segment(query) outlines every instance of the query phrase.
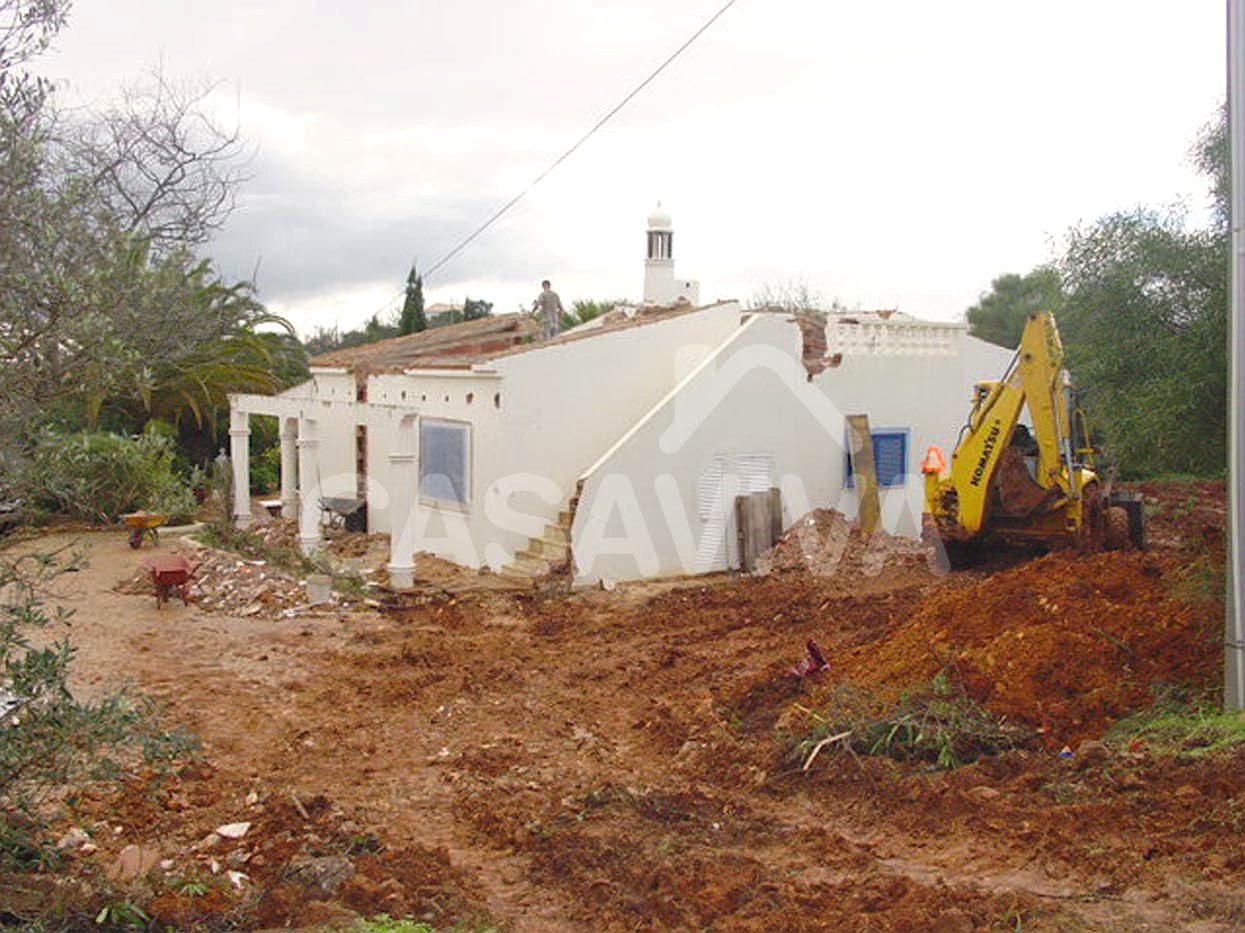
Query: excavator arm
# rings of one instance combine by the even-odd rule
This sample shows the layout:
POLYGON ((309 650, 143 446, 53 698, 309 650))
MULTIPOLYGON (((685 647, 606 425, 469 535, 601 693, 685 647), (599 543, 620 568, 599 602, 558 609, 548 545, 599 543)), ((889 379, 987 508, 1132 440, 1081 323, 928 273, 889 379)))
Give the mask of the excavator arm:
POLYGON ((989 524, 994 480, 1009 446, 1022 410, 1028 406, 1037 453, 1033 480, 1046 492, 1045 501, 1052 505, 1080 495, 1078 474, 1072 460, 1070 385, 1063 363, 1063 348, 1050 312, 1040 312, 1029 316, 1016 354, 1000 382, 979 384, 969 421, 953 454, 949 479, 927 479, 927 505, 942 527, 958 539, 976 538, 989 524))
POLYGON ((933 447, 924 461, 926 504, 943 541, 958 544, 986 538, 1052 543, 1074 541, 1090 549, 1121 546, 1129 540, 1138 548, 1145 547, 1145 517, 1140 498, 1134 492, 1102 490, 1092 466, 1092 451, 1083 415, 1077 415, 1058 330, 1049 311, 1029 315, 1016 353, 1000 381, 977 384, 970 416, 951 459, 950 475, 942 476, 941 454, 933 447), (1016 436, 1019 418, 1026 407, 1031 425, 1029 436, 1016 436), (1073 441, 1078 428, 1083 438, 1079 446, 1073 441))

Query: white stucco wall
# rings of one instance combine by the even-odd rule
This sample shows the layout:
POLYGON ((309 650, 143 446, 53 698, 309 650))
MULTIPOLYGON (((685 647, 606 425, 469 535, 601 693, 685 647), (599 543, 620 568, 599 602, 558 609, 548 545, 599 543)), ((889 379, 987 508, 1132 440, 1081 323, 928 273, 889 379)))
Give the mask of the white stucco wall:
POLYGON ((936 443, 949 453, 967 410, 971 384, 981 378, 998 378, 1011 354, 956 333, 951 353, 849 357, 810 381, 800 361, 800 335, 794 324, 783 315, 758 315, 656 408, 587 473, 572 536, 579 582, 725 570, 733 523, 729 515, 711 530, 714 519, 703 514, 704 477, 716 459, 726 463, 728 472, 744 457, 768 458, 783 493, 784 529, 811 507, 834 507, 853 518, 857 510, 856 492, 845 487, 846 414, 868 413, 873 429, 900 428, 909 432, 908 459, 910 474, 902 485, 881 491, 883 526, 891 532, 918 535, 924 494, 917 466, 927 444, 936 443), (712 547, 719 534, 727 545, 712 547))
POLYGON ((726 303, 683 315, 568 342, 535 347, 485 364, 491 372, 421 370, 400 376, 374 377, 369 387, 369 401, 413 403, 422 417, 462 421, 472 424, 471 496, 465 507, 442 507, 424 500, 415 506, 415 547, 469 566, 489 565, 497 569, 504 565, 565 508, 579 475, 681 379, 739 327, 742 312, 736 303, 726 303))

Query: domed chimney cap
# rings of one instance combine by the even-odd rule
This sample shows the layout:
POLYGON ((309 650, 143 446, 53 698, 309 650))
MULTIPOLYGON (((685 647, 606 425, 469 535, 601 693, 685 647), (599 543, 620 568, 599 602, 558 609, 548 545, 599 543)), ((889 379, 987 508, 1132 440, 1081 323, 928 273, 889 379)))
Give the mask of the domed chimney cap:
POLYGON ((648 228, 651 230, 662 230, 664 231, 672 229, 672 223, 670 215, 662 209, 661 202, 658 202, 656 207, 652 213, 648 216, 648 228))

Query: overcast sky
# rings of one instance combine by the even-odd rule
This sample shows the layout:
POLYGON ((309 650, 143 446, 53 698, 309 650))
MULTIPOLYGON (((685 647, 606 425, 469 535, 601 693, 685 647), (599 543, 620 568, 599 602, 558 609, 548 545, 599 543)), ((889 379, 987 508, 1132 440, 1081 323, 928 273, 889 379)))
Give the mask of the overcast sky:
MULTIPOLYGON (((749 298, 762 286, 795 281, 853 307, 895 307, 923 318, 954 320, 1003 271, 1023 272, 1049 258, 1069 226, 1136 204, 1206 206, 1205 187, 1189 166, 1188 147, 1225 95, 1225 6, 1222 0, 1087 0, 848 3, 835 0, 739 0, 679 59, 499 222, 425 284, 428 302, 486 298, 502 313, 529 304, 547 276, 564 299, 640 297, 646 217, 659 199, 674 219, 677 275, 701 280, 701 299, 749 298)), ((406 2, 78 0, 67 28, 40 64, 70 100, 100 103, 158 63, 173 79, 218 82, 212 105, 255 145, 254 177, 211 252, 231 276, 256 274, 261 298, 307 334, 318 325, 353 326, 377 310, 393 310, 411 261, 427 269, 536 176, 722 6, 725 0, 410 0, 406 2)))

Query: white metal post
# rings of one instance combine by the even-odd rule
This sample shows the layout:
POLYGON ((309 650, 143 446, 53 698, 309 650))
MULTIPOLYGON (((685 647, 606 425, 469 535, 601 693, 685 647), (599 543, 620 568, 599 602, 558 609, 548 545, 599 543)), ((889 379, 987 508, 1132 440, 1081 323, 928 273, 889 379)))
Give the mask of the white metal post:
POLYGON ((1224 703, 1227 709, 1245 709, 1245 569, 1245 528, 1242 524, 1242 509, 1245 505, 1245 409, 1241 396, 1245 388, 1245 238, 1241 232, 1245 219, 1245 0, 1228 0, 1228 96, 1231 161, 1231 260, 1229 448, 1229 550, 1224 672, 1225 676, 1224 703))

